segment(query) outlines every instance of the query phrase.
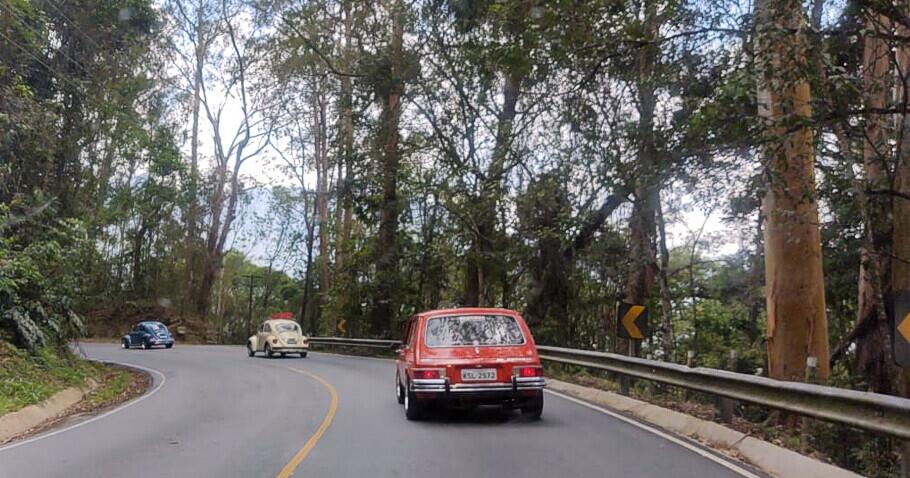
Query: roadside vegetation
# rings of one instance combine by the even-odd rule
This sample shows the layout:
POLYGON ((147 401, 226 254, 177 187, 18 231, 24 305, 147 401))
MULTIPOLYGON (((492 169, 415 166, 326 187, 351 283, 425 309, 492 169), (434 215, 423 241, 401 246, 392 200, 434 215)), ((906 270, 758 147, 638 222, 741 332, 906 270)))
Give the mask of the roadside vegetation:
POLYGON ((20 409, 26 406, 40 403, 64 388, 86 386, 89 379, 98 378, 103 366, 81 359, 69 352, 48 347, 43 347, 31 354, 0 340, 0 415, 20 409))

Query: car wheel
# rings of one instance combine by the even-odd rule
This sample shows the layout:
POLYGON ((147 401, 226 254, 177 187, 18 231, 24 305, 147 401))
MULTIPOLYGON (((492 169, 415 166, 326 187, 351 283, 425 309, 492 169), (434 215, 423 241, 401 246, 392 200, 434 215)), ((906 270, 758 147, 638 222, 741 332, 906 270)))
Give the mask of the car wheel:
POLYGON ((400 380, 400 376, 397 372, 395 377, 396 383, 396 397, 398 404, 404 404, 405 398, 404 392, 400 380))
POLYGON ((252 347, 251 345, 252 344, 248 342, 246 346, 248 355, 249 357, 253 357, 255 356, 255 352, 252 347))
POLYGON ((284 352, 280 352, 280 356, 281 358, 285 358, 286 357, 286 353, 284 352))
POLYGON ((264 348, 264 350, 266 357, 271 358, 273 357, 274 353, 273 353, 269 344, 266 344, 264 348))
POLYGON ((129 343, 126 339, 122 339, 121 342, 121 348, 125 349, 129 349, 130 348, 129 343))
POLYGON ((144 340, 142 345, 143 349, 147 349, 145 350, 151 349, 151 344, 147 339, 145 340, 144 340))
POLYGON ((416 394, 408 388, 404 396, 404 406, 406 418, 411 421, 418 420, 422 417, 424 405, 421 401, 416 398, 416 394))
POLYGON ((539 391, 537 396, 533 397, 527 404, 521 407, 522 416, 526 416, 533 420, 538 420, 541 418, 544 402, 543 391, 539 391))
POLYGON ((164 347, 166 347, 166 349, 171 349, 173 346, 173 344, 168 344, 164 347))
POLYGON ((307 356, 307 352, 300 352, 300 358, 306 358, 307 356))

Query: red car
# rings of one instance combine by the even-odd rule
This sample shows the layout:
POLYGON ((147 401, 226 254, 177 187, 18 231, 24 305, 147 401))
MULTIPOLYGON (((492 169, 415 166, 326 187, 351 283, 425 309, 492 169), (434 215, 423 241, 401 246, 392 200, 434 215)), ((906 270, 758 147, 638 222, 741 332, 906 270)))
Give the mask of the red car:
POLYGON ((479 404, 498 404, 513 408, 520 408, 523 414, 539 420, 543 407, 543 391, 545 384, 542 367, 531 333, 520 314, 511 310, 491 308, 461 308, 425 312, 409 318, 405 326, 403 339, 398 351, 396 378, 396 391, 398 402, 404 405, 406 417, 410 420, 419 419, 430 404, 437 403, 458 406, 469 406, 479 404))

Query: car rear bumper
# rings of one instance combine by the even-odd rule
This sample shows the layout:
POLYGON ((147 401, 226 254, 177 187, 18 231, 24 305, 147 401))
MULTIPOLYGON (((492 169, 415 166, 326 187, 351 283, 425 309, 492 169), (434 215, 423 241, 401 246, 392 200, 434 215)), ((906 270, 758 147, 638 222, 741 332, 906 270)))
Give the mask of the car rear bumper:
POLYGON ((308 352, 310 346, 272 346, 271 351, 275 353, 295 353, 308 352))
POLYGON ((472 395, 480 396, 485 395, 505 396, 524 394, 520 392, 531 392, 543 390, 545 386, 545 379, 541 377, 512 377, 511 382, 450 383, 449 378, 439 379, 415 379, 410 381, 411 390, 417 393, 451 396, 472 395))

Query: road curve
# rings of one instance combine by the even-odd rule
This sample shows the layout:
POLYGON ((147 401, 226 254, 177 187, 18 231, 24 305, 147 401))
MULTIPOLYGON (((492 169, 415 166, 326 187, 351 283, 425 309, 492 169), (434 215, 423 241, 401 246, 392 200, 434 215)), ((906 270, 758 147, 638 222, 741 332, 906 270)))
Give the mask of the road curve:
POLYGON ((739 477, 743 475, 661 437, 605 414, 548 393, 542 421, 524 421, 518 413, 505 413, 492 409, 434 417, 422 422, 407 422, 393 395, 394 369, 391 361, 313 353, 309 358, 247 358, 243 348, 219 346, 178 346, 171 350, 122 350, 111 344, 84 344, 89 357, 143 366, 161 372, 154 386, 164 384, 143 401, 77 427, 22 444, 0 448, 0 477, 274 477, 278 476, 339 477, 657 477, 739 477))

